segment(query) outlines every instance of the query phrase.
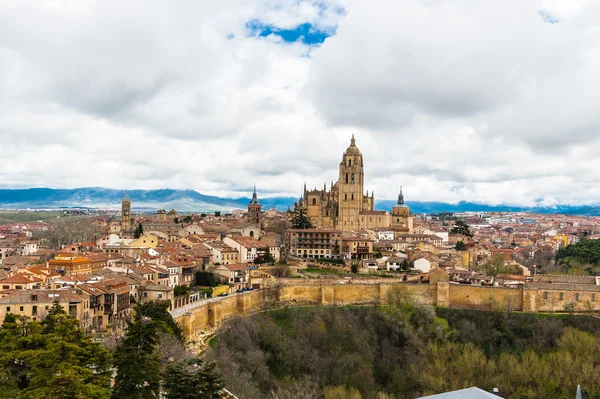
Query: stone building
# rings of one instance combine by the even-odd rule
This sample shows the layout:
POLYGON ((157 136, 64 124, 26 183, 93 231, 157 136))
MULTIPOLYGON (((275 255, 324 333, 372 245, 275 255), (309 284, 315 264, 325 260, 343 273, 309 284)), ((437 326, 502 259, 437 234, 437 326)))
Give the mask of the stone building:
POLYGON ((261 205, 257 199, 256 186, 254 188, 252 199, 249 204, 248 207, 247 215, 249 223, 255 224, 260 227, 261 223, 262 216, 261 205))
POLYGON ((131 227, 131 201, 127 191, 126 192, 122 200, 121 215, 121 229, 124 233, 130 231, 131 227))
POLYGON ((333 181, 328 191, 325 183, 322 190, 307 190, 306 183, 300 201, 295 204, 295 208, 302 208, 315 227, 331 228, 348 231, 365 228, 387 227, 391 226, 404 227, 412 231, 413 218, 408 207, 404 203, 404 198, 401 190, 398 200, 398 204, 393 207, 391 215, 388 211, 374 209, 374 192, 369 193, 364 191, 364 168, 363 157, 355 142, 353 135, 350 145, 343 154, 339 169, 339 179, 334 185, 333 181))

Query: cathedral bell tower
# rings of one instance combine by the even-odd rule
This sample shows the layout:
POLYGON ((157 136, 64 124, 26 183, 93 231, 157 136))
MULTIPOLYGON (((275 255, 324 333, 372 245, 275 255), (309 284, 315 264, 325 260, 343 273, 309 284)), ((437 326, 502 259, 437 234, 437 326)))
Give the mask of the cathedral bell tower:
POLYGON ((121 216, 121 230, 124 232, 128 232, 131 228, 131 200, 129 196, 127 191, 122 199, 121 216))
POLYGON ((247 216, 250 223, 258 225, 260 228, 262 216, 261 205, 257 199, 256 186, 254 186, 253 196, 248 206, 247 216))
POLYGON ((360 150, 356 147, 354 135, 352 135, 351 144, 344 153, 342 160, 339 166, 339 178, 338 182, 339 192, 339 218, 337 227, 344 230, 348 230, 359 227, 359 212, 363 209, 364 177, 363 158, 360 150))

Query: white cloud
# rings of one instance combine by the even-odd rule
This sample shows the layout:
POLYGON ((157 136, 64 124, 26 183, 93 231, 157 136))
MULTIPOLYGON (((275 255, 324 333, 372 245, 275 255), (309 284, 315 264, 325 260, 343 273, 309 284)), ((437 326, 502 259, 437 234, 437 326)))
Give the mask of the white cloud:
POLYGON ((208 194, 233 194, 257 184, 265 192, 298 196, 304 180, 311 188, 336 179, 338 162, 353 132, 365 157, 367 188, 379 198, 394 198, 401 183, 409 201, 468 201, 530 205, 540 198, 546 203, 595 203, 600 175, 594 158, 600 148, 598 104, 600 88, 596 74, 599 64, 600 5, 584 1, 504 1, 493 4, 474 0, 452 1, 369 1, 225 0, 217 2, 99 1, 0 2, 0 185, 6 187, 50 186, 63 187, 93 186, 143 188, 192 188, 208 194), (246 24, 254 20, 286 30, 305 23, 335 34, 318 47, 252 35, 246 24), (555 24, 545 23, 540 11, 559 21, 555 24))

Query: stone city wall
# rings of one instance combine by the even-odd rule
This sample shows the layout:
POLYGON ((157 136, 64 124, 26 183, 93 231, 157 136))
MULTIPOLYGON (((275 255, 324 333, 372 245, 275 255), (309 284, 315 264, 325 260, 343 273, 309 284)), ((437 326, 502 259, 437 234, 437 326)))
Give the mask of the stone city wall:
POLYGON ((593 285, 575 285, 567 287, 551 286, 528 286, 521 288, 488 287, 452 284, 446 281, 439 281, 433 284, 422 284, 404 283, 394 279, 337 280, 333 281, 326 279, 310 280, 285 279, 276 281, 264 289, 235 294, 225 297, 214 298, 190 304, 171 312, 176 321, 181 324, 186 337, 193 337, 200 331, 220 327, 225 320, 238 315, 248 315, 273 306, 332 305, 342 305, 375 303, 386 304, 387 293, 393 285, 402 285, 419 302, 440 307, 465 308, 485 310, 520 311, 565 311, 565 305, 572 305, 574 311, 600 310, 600 287, 593 285))

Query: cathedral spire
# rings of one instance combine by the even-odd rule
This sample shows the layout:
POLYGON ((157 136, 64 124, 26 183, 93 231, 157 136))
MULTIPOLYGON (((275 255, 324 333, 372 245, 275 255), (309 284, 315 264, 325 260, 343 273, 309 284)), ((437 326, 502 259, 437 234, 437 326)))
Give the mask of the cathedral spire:
POLYGON ((352 135, 351 142, 351 146, 355 146, 355 138, 353 133, 352 135))
POLYGON ((397 204, 400 205, 404 205, 404 198, 403 193, 402 186, 400 186, 400 192, 398 196, 398 200, 397 204))
POLYGON ((250 204, 259 204, 257 197, 256 189, 256 185, 254 185, 253 195, 250 204))

